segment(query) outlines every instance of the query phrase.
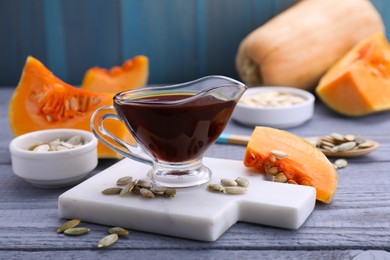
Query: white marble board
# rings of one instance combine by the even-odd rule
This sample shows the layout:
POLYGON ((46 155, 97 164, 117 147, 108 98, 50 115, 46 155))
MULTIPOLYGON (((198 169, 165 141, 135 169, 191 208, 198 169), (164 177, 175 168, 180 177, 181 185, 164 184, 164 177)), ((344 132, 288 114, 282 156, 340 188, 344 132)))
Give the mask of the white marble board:
POLYGON ((212 183, 218 183, 221 178, 225 177, 234 179, 239 176, 243 176, 249 180, 250 184, 246 193, 241 195, 233 195, 214 193, 207 190, 205 185, 193 188, 179 189, 176 196, 172 198, 157 197, 153 199, 147 199, 138 195, 132 194, 121 197, 117 195, 104 195, 100 192, 107 188, 116 186, 116 180, 121 177, 130 175, 137 179, 145 177, 150 167, 129 159, 124 159, 60 195, 58 203, 60 217, 68 219, 78 218, 83 221, 112 226, 119 226, 131 229, 173 236, 206 241, 213 241, 217 239, 230 227, 238 221, 267 225, 290 229, 298 229, 305 221, 314 209, 315 203, 315 189, 311 187, 266 181, 262 174, 255 173, 243 165, 242 161, 208 158, 204 158, 204 164, 212 170, 212 183))

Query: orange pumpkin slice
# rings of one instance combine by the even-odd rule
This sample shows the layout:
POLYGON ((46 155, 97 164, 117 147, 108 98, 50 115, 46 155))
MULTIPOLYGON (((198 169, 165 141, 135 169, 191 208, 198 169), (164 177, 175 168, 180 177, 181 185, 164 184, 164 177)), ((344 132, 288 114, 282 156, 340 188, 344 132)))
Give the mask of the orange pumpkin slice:
POLYGON ((117 66, 107 69, 96 67, 90 68, 85 74, 81 86, 82 89, 89 90, 96 92, 109 93, 116 93, 127 90, 134 89, 144 86, 147 82, 148 78, 148 58, 141 55, 125 61, 121 67, 117 66))
MULTIPOLYGON (((113 101, 113 94, 105 93, 97 93, 76 88, 60 80, 38 60, 30 56, 27 60, 23 70, 21 78, 11 98, 9 106, 9 121, 11 130, 15 136, 30 132, 44 129, 61 128, 68 128, 81 129, 90 131, 90 119, 93 112, 98 108, 105 105, 112 105, 113 101)), ((119 137, 129 142, 133 140, 123 124, 117 121, 112 120, 109 125, 105 125, 108 129, 119 137)), ((98 147, 98 154, 99 158, 119 158, 122 157, 99 142, 98 147)))
POLYGON ((322 77, 316 89, 316 92, 322 101, 333 110, 344 115, 351 116, 361 116, 390 109, 390 47, 383 34, 378 32, 360 43, 351 50, 322 77))
POLYGON ((248 143, 244 159, 244 165, 247 167, 252 167, 263 173, 273 171, 284 174, 290 183, 295 183, 314 187, 316 190, 316 200, 326 203, 330 203, 336 190, 338 178, 337 173, 333 166, 324 154, 308 142, 301 138, 291 133, 273 128, 263 127, 256 127, 253 132, 248 143), (280 151, 288 155, 284 158, 280 158, 274 155, 275 151, 280 151))

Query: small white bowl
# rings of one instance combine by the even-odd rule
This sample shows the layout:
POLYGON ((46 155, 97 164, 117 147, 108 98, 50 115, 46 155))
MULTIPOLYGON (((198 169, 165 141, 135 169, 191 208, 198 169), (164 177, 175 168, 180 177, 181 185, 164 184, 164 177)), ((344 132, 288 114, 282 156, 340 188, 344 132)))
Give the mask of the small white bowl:
POLYGON ((232 118, 239 123, 250 126, 268 126, 278 128, 291 128, 302 124, 309 120, 313 116, 315 99, 313 95, 307 91, 300 89, 289 87, 254 87, 248 89, 240 99, 256 94, 261 93, 278 91, 290 93, 302 97, 305 101, 301 103, 288 106, 280 107, 258 106, 251 106, 238 102, 233 114, 232 118))
POLYGON ((11 156, 13 172, 18 176, 31 183, 32 185, 43 188, 57 188, 75 184, 82 180, 86 175, 96 167, 98 162, 97 151, 97 140, 93 134, 84 130, 68 129, 51 129, 32 132, 17 137, 12 140, 9 146, 11 156), (31 151, 28 149, 32 146, 42 142, 50 142, 57 138, 66 139, 76 135, 80 135, 86 143, 78 147, 60 151, 51 151, 45 152, 31 151))

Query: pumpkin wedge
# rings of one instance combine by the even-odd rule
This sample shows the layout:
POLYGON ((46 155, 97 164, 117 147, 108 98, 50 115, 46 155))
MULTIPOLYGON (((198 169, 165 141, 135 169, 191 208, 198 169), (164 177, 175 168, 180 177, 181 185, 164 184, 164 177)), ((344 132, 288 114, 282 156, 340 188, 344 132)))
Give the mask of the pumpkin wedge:
POLYGON ((244 165, 255 169, 262 173, 274 171, 273 175, 281 173, 285 175, 285 181, 314 187, 316 190, 316 200, 329 204, 332 200, 337 187, 338 178, 336 171, 331 163, 324 154, 308 142, 301 138, 289 132, 267 127, 256 127, 253 132, 248 143, 244 159, 244 165), (284 159, 274 155, 279 151, 288 155, 284 159))
POLYGON ((348 116, 361 116, 390 109, 390 46, 383 34, 378 32, 360 43, 351 50, 322 77, 319 84, 316 89, 316 93, 327 106, 339 113, 348 116))
POLYGON ((85 74, 81 86, 82 89, 88 90, 96 92, 109 93, 116 93, 127 90, 134 89, 144 86, 147 82, 148 78, 148 57, 140 55, 125 61, 122 66, 115 66, 110 69, 106 69, 98 67, 89 68, 85 74))
MULTIPOLYGON (((90 131, 90 119, 93 112, 98 108, 105 105, 112 105, 113 101, 113 94, 107 93, 97 93, 76 88, 60 80, 38 60, 29 56, 24 67, 21 78, 18 85, 14 91, 9 104, 9 121, 11 130, 15 136, 30 132, 44 129, 61 128, 68 128, 81 129, 90 131)), ((131 143, 132 138, 122 123, 117 121, 112 121, 107 128, 119 137, 131 143)), ((98 154, 99 158, 121 158, 118 154, 99 142, 98 147, 98 154)))

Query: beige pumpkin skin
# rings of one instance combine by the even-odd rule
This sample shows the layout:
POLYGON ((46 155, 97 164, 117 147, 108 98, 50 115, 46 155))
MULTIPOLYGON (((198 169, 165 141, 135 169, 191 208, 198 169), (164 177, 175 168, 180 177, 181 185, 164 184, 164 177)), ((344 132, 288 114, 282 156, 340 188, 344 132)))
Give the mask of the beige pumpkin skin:
POLYGON ((332 65, 355 45, 368 36, 378 31, 384 32, 384 26, 380 15, 372 4, 367 0, 303 0, 278 15, 249 34, 240 44, 236 58, 236 67, 241 79, 249 86, 274 85, 291 86, 308 90, 313 90, 319 79, 332 65))

